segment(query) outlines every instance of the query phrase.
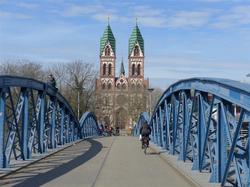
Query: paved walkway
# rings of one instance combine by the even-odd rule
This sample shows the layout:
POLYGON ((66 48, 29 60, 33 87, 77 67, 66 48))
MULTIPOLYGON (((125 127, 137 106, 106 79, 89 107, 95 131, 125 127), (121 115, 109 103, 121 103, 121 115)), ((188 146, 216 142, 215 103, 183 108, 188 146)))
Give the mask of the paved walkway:
POLYGON ((87 187, 129 187, 160 187, 165 186, 174 187, 188 187, 194 185, 177 172, 165 161, 158 155, 160 154, 149 148, 149 154, 145 155, 141 149, 139 141, 133 137, 120 136, 118 137, 108 137, 82 141, 77 144, 37 162, 11 175, 0 181, 0 185, 9 186, 47 186, 45 187, 58 186, 62 187, 67 186, 72 187, 76 186, 87 187))

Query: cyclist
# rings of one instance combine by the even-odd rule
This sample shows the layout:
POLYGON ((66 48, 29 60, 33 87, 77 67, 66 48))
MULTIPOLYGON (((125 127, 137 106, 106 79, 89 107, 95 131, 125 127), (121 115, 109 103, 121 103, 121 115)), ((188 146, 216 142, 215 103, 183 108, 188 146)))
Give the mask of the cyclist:
POLYGON ((149 136, 151 133, 151 129, 149 125, 148 126, 147 122, 144 122, 140 129, 140 134, 142 138, 141 137, 142 147, 143 149, 143 141, 146 137, 147 142, 147 146, 149 146, 149 140, 150 140, 149 136))

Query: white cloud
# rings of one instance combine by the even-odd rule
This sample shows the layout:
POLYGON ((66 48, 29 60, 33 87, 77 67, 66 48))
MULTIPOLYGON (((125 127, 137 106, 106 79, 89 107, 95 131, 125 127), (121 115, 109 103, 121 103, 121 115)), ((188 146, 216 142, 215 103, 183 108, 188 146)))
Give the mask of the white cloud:
POLYGON ((6 3, 8 1, 6 0, 0 0, 0 4, 6 3))
POLYGON ((32 3, 26 3, 23 2, 19 3, 16 5, 22 8, 33 10, 37 9, 39 6, 38 4, 32 3))
MULTIPOLYGON (((53 10, 53 13, 56 13, 66 17, 77 17, 82 16, 89 17, 98 21, 105 22, 107 21, 107 17, 110 16, 112 21, 126 23, 134 21, 137 16, 138 20, 138 23, 144 26, 151 27, 158 27, 181 28, 198 28, 202 27, 223 28, 233 27, 237 25, 246 25, 250 24, 250 6, 241 6, 225 9, 211 9, 187 10, 168 10, 160 8, 153 7, 145 5, 141 6, 132 5, 128 5, 125 12, 118 10, 119 5, 111 6, 107 7, 101 4, 82 5, 72 4, 67 4, 65 11, 53 10)), ((196 0, 202 2, 218 2, 224 0, 196 0)))
MULTIPOLYGON (((122 17, 118 16, 118 15, 114 9, 106 8, 104 6, 100 5, 71 5, 70 7, 65 10, 62 14, 63 16, 68 17, 72 17, 87 16, 92 18, 98 21, 105 22, 107 22, 107 18, 109 17, 113 20, 111 21, 117 21, 119 18, 121 21, 122 17)), ((55 10, 52 12, 61 14, 59 13, 61 12, 55 10)))
POLYGON ((86 15, 95 13, 100 12, 104 9, 104 7, 100 5, 89 5, 85 6, 75 5, 71 5, 70 7, 66 9, 63 13, 64 16, 71 17, 86 15))
POLYGON ((171 27, 177 28, 182 27, 199 27, 204 25, 208 23, 212 15, 212 11, 180 11, 182 12, 178 12, 173 16, 168 19, 168 26, 171 27))
POLYGON ((24 14, 20 13, 16 13, 5 11, 0 11, 0 19, 30 19, 31 17, 31 16, 24 14))
POLYGON ((131 10, 133 13, 133 17, 136 18, 137 16, 139 24, 141 24, 145 26, 154 27, 162 27, 166 26, 166 16, 163 10, 154 8, 147 6, 136 6, 131 9, 131 10))
POLYGON ((228 12, 223 15, 219 16, 215 22, 215 23, 212 24, 213 27, 218 28, 226 28, 233 27, 237 26, 250 25, 250 6, 238 6, 236 7, 235 7, 228 12))
POLYGON ((155 78, 170 78, 177 77, 181 79, 191 77, 200 77, 204 76, 209 77, 218 77, 229 78, 233 79, 238 80, 245 76, 245 69, 249 69, 249 65, 248 62, 226 61, 219 61, 215 59, 198 59, 190 57, 179 57, 161 56, 155 57, 151 56, 147 58, 145 71, 147 76, 155 78))
POLYGON ((0 18, 7 18, 11 17, 11 13, 9 12, 4 11, 0 11, 0 18))

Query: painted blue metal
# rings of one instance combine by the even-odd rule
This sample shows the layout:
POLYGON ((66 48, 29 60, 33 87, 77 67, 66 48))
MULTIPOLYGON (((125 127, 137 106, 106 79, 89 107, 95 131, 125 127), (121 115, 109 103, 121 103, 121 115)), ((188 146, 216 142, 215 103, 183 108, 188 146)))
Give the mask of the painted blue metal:
MULTIPOLYGON (((0 98, 1 96, 0 101, 0 150, 4 150, 5 149, 4 142, 4 131, 5 117, 6 119, 5 114, 6 110, 5 112, 6 96, 6 94, 5 89, 1 89, 0 94, 1 92, 0 98)), ((3 168, 4 167, 5 155, 3 151, 1 151, 0 156, 0 168, 3 168)))
POLYGON ((64 109, 65 111, 64 106, 61 110, 60 116, 61 114, 60 125, 60 145, 64 145, 65 142, 64 139, 65 141, 64 136, 64 125, 65 117, 64 119, 65 115, 65 113, 64 109))
POLYGON ((162 110, 163 109, 159 108, 159 122, 160 126, 161 138, 161 147, 165 147, 165 143, 164 138, 165 134, 164 136, 164 126, 162 116, 162 110))
POLYGON ((29 110, 28 112, 29 106, 29 94, 27 89, 23 90, 22 90, 24 101, 23 105, 22 118, 22 145, 21 149, 23 160, 26 160, 28 157, 28 132, 29 116, 29 110))
POLYGON ((83 120, 79 123, 71 107, 67 101, 58 91, 58 90, 47 84, 33 79, 13 76, 0 76, 0 168, 8 167, 11 163, 13 159, 27 160, 32 158, 32 153, 37 152, 42 154, 48 151, 48 149, 54 149, 58 146, 84 137, 85 128, 89 128, 87 137, 90 137, 100 135, 100 131, 97 124, 97 120, 93 113, 87 113, 83 115, 83 120))
MULTIPOLYGON (((203 78, 193 78, 179 81, 170 86, 163 94, 156 106, 149 122, 153 130, 152 134, 154 143, 166 149, 169 154, 176 154, 180 160, 193 162, 192 169, 202 172, 211 172, 210 182, 214 182, 221 183, 222 186, 250 186, 250 147, 250 131, 249 127, 250 121, 250 85, 230 80, 223 79, 203 78)), ((140 127, 141 115, 135 128, 140 127)))
POLYGON ((50 135, 49 140, 50 138, 50 143, 49 148, 53 149, 56 148, 55 134, 56 128, 56 100, 55 98, 51 98, 50 103, 51 105, 50 106, 52 109, 50 116, 50 121, 49 123, 50 127, 49 131, 50 129, 50 135))
POLYGON ((101 130, 99 128, 97 120, 95 115, 93 115, 95 114, 91 112, 87 112, 85 113, 84 113, 82 117, 81 117, 79 122, 80 124, 81 134, 82 138, 87 138, 95 136, 97 136, 101 135, 101 130))
POLYGON ((41 107, 39 115, 39 119, 38 122, 39 120, 38 129, 38 149, 39 153, 44 153, 45 151, 44 136, 45 124, 44 126, 45 122, 45 93, 43 92, 39 92, 39 96, 41 100, 41 107))

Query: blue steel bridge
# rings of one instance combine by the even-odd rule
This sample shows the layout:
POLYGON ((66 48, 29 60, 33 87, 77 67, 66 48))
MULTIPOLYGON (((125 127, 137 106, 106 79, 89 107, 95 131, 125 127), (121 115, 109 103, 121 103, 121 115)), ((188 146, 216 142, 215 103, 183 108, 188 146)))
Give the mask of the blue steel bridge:
POLYGON ((134 137, 130 136, 104 137, 101 133, 94 113, 87 112, 78 120, 67 100, 56 89, 45 83, 29 78, 9 76, 0 76, 0 185, 6 186, 89 186, 93 187, 104 186, 200 186, 250 186, 250 153, 249 149, 250 135, 249 131, 250 115, 250 85, 231 80, 208 78, 193 78, 179 81, 167 88, 159 100, 151 117, 144 111, 138 117, 138 121, 133 130, 134 137), (146 156, 140 148, 140 143, 138 139, 140 127, 146 121, 152 128, 151 145, 146 156))

